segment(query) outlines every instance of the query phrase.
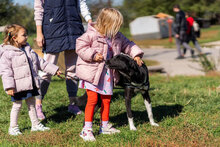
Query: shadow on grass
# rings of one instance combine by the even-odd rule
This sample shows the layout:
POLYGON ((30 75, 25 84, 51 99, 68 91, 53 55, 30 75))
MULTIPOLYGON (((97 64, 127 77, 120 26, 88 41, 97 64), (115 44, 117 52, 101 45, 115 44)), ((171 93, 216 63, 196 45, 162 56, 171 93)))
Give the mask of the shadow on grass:
POLYGON ((173 118, 179 116, 179 115, 182 111, 183 107, 184 106, 177 104, 173 105, 163 105, 157 106, 153 108, 154 119, 158 122, 161 122, 164 118, 169 117, 173 118))
MULTIPOLYGON (((116 101, 121 98, 124 99, 125 99, 124 96, 124 91, 126 91, 122 88, 123 89, 115 89, 117 90, 114 89, 113 95, 111 99, 111 101, 116 101)), ((138 95, 139 94, 141 93, 139 92, 134 92, 132 98, 132 99, 138 95)))
POLYGON ((123 98, 124 98, 124 89, 114 89, 114 90, 113 94, 111 98, 111 102, 117 101, 118 99, 123 98))
POLYGON ((76 116, 73 114, 68 112, 67 110, 67 106, 60 106, 62 107, 58 107, 54 109, 56 112, 56 113, 48 117, 47 118, 47 119, 43 121, 43 123, 48 121, 46 120, 51 120, 57 123, 65 122, 66 121, 70 118, 72 117, 74 119, 76 116))
MULTIPOLYGON (((155 122, 161 122, 164 118, 168 117, 172 117, 172 118, 176 117, 182 112, 183 106, 178 104, 174 104, 176 105, 164 105, 153 107, 153 113, 155 122)), ((135 124, 136 125, 142 124, 148 122, 149 122, 147 111, 132 111, 135 124)), ((122 113, 112 117, 110 117, 110 121, 114 123, 118 127, 122 126, 129 123, 128 122, 126 111, 123 113, 122 113)))

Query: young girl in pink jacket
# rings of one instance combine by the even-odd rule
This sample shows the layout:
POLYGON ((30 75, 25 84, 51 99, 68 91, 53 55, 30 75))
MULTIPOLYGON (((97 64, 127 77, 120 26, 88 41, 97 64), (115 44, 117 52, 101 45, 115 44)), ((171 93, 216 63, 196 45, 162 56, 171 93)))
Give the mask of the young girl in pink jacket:
POLYGON ((143 51, 119 32, 120 27, 123 22, 123 17, 119 11, 113 8, 103 8, 99 14, 96 22, 89 24, 87 32, 77 39, 76 44, 76 52, 78 55, 76 71, 76 74, 81 80, 79 84, 79 88, 87 89, 86 90, 88 97, 87 104, 85 110, 85 124, 80 134, 81 137, 86 141, 95 141, 95 139, 92 130, 92 124, 94 113, 94 109, 96 105, 98 100, 99 95, 102 101, 101 110, 101 124, 100 128, 99 133, 104 134, 108 134, 119 133, 120 131, 114 128, 109 123, 109 116, 111 96, 113 93, 113 78, 116 77, 110 69, 105 69, 105 60, 109 59, 116 55, 120 54, 122 52, 127 54, 134 58, 140 66, 143 63, 141 59, 143 55, 143 51))
POLYGON ((39 95, 38 91, 40 84, 38 73, 38 69, 48 73, 52 75, 60 75, 61 72, 59 71, 57 66, 49 63, 38 57, 38 56, 30 47, 27 42, 27 34, 26 29, 22 26, 15 24, 13 24, 6 27, 5 34, 4 43, 0 47, 1 52, 0 53, 0 74, 2 78, 4 89, 8 95, 10 95, 13 102, 12 108, 10 116, 10 120, 9 135, 18 135, 22 134, 19 129, 18 124, 18 117, 20 110, 22 106, 22 100, 25 100, 28 107, 29 116, 31 121, 32 125, 31 131, 42 131, 49 130, 49 128, 40 123, 37 117, 35 107, 35 100, 34 96, 39 95))

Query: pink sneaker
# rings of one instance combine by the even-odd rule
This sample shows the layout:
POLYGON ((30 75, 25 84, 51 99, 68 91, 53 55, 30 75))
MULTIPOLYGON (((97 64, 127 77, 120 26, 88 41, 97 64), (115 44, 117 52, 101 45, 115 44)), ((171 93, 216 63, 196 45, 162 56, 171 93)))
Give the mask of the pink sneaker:
POLYGON ((78 115, 82 113, 78 106, 74 105, 69 105, 68 108, 68 112, 72 113, 76 115, 78 115))
POLYGON ((42 111, 42 105, 41 104, 37 104, 36 107, 36 111, 38 119, 42 121, 43 119, 44 121, 45 117, 42 111))

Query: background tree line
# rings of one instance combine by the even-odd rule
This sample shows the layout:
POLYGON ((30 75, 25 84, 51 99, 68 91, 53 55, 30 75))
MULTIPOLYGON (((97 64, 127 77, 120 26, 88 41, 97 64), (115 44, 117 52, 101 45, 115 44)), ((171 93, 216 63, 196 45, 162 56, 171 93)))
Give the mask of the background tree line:
POLYGON ((0 26, 3 26, 8 24, 17 23, 22 25, 26 27, 30 33, 35 32, 34 12, 33 9, 28 6, 25 6, 15 5, 12 0, 0 0, 0 26))
MULTIPOLYGON (((128 28, 129 22, 130 22, 137 17, 150 15, 154 15, 160 12, 166 13, 172 15, 174 15, 172 8, 174 4, 179 4, 184 11, 188 11, 192 13, 195 17, 200 17, 205 18, 211 20, 212 24, 220 23, 220 0, 174 0, 170 1, 164 0, 124 0, 122 6, 114 6, 118 8, 122 13, 124 17, 124 26, 128 28)), ((31 32, 35 32, 34 11, 32 7, 26 6, 15 5, 12 0, 0 0, 0 26, 13 23, 18 23, 23 25, 31 32)), ((98 14, 99 10, 104 7, 112 7, 113 5, 113 0, 87 0, 89 7, 94 19, 96 18, 96 14, 98 14)))
POLYGON ((174 16, 173 7, 174 4, 178 4, 180 5, 182 10, 189 12, 195 17, 199 17, 203 18, 208 19, 210 20, 212 24, 220 23, 220 1, 218 0, 171 0, 173 1, 161 0, 124 0, 123 4, 120 8, 123 13, 126 17, 125 22, 128 23, 137 17, 141 16, 154 15, 159 13, 160 12, 166 13, 174 16))

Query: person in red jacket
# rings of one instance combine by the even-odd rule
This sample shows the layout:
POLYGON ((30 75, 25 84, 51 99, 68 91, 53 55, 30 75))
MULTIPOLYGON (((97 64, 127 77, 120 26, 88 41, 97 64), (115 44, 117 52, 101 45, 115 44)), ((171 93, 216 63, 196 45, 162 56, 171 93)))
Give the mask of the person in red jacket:
MULTIPOLYGON (((196 36, 193 25, 194 21, 194 18, 190 16, 191 15, 187 12, 186 11, 185 15, 187 22, 187 33, 186 31, 187 35, 187 39, 186 40, 189 45, 190 40, 191 41, 192 41, 196 49, 197 49, 200 54, 202 54, 202 51, 200 46, 196 38, 196 36)), ((194 57, 194 50, 191 50, 191 56, 194 57)), ((186 48, 184 48, 184 54, 186 54, 186 48)))

